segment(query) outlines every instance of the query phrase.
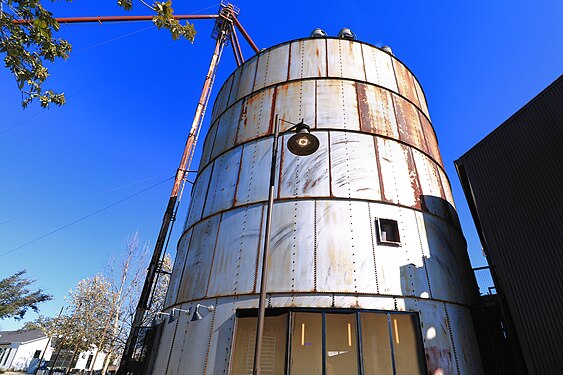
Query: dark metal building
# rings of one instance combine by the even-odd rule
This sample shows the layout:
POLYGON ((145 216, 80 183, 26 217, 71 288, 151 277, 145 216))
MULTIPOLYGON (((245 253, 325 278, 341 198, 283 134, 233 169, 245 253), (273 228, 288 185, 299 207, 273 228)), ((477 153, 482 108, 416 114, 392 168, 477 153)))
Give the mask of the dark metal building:
POLYGON ((508 333, 517 339, 526 369, 518 372, 533 374, 563 374, 563 166, 563 75, 461 157, 455 163, 474 220, 495 281, 503 309, 508 315, 508 333))

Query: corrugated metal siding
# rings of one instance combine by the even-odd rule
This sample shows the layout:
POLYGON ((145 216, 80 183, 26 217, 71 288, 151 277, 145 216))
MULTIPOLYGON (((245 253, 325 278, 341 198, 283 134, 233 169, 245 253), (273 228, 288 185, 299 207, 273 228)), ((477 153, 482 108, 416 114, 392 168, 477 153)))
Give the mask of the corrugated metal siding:
POLYGON ((563 374, 563 321, 563 274, 562 259, 563 237, 563 144, 563 79, 561 75, 555 82, 457 161, 458 170, 464 170, 469 185, 464 186, 468 197, 472 197, 478 223, 491 266, 496 270, 500 290, 504 293, 530 374, 563 374))

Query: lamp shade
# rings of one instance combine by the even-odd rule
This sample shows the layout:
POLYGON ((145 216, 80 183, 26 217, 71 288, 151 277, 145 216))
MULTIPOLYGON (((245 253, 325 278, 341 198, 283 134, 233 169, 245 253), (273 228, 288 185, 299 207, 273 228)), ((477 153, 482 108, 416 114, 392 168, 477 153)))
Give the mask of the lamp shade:
POLYGON ((320 143, 317 137, 310 133, 310 127, 302 122, 296 125, 296 134, 292 135, 287 142, 287 146, 290 152, 296 155, 301 156, 307 156, 312 154, 318 150, 320 143))

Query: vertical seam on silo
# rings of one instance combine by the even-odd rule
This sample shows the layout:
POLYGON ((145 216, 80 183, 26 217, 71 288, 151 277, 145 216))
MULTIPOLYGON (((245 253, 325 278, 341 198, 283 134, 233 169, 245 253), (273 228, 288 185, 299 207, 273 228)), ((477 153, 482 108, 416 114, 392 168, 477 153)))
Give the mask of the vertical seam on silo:
POLYGON ((244 212, 243 220, 241 230, 240 244, 239 249, 239 253, 238 258, 236 262, 236 270, 234 283, 233 288, 233 294, 237 294, 238 285, 240 269, 243 248, 244 242, 244 238, 246 231, 246 224, 248 216, 248 207, 245 207, 244 212))
POLYGON ((222 212, 219 216, 218 221, 218 225, 217 230, 215 235, 215 239, 213 247, 213 249, 210 266, 208 274, 208 279, 206 284, 206 288, 204 296, 207 297, 209 292, 209 286, 213 267, 215 256, 217 245, 218 240, 221 226, 223 213, 222 212))
POLYGON ((292 58, 292 54, 291 52, 292 48, 291 48, 294 43, 290 43, 288 46, 288 58, 286 82, 290 80, 290 74, 292 58))
POLYGON ((363 71, 364 79, 365 82, 367 82, 366 64, 365 59, 363 47, 363 44, 360 44, 360 51, 362 58, 361 57, 363 71))
POLYGON ((414 188, 415 192, 415 208, 421 209, 422 211, 422 202, 421 204, 422 199, 421 195, 423 195, 422 186, 420 182, 420 177, 412 151, 412 147, 407 147, 407 155, 408 163, 412 164, 414 175, 415 173, 415 181, 416 187, 414 188))
POLYGON ((186 248, 182 271, 177 292, 174 300, 174 304, 178 304, 178 299, 183 281, 184 274, 186 265, 188 259, 188 255, 192 240, 194 236, 193 235, 195 229, 192 229, 192 234, 191 232, 189 243, 188 243, 186 248))
POLYGON ((296 258, 297 228, 298 206, 298 201, 295 201, 293 205, 294 212, 293 225, 293 237, 291 253, 291 287, 292 295, 291 293, 292 303, 294 300, 294 296, 293 292, 295 291, 295 262, 296 258))
POLYGON ((455 344, 454 339, 453 332, 451 326, 451 322, 449 316, 447 305, 445 302, 443 303, 446 317, 446 321, 448 328, 450 338, 453 351, 456 368, 458 375, 460 375, 459 363, 455 344))
POLYGON ((253 292, 256 292, 257 281, 258 277, 259 266, 261 250, 262 240, 262 233, 264 218, 264 205, 262 205, 262 211, 260 217, 260 221, 258 237, 257 253, 256 257, 255 266, 254 279, 253 292))
POLYGON ((424 267, 427 283, 428 287, 429 297, 431 299, 433 298, 432 294, 432 290, 428 270, 427 261, 427 257, 425 253, 424 248, 422 241, 421 234, 421 229, 419 225, 416 211, 413 211, 413 216, 414 214, 415 221, 417 228, 417 233, 418 233, 420 249, 422 254, 423 267, 424 267))
POLYGON ((318 246, 317 237, 317 203, 318 203, 317 199, 314 199, 313 204, 314 202, 314 221, 313 225, 314 229, 314 260, 313 265, 314 271, 313 269, 314 275, 314 292, 317 292, 318 288, 317 283, 317 250, 318 246))
POLYGON ((253 81, 252 84, 251 93, 257 91, 256 87, 256 78, 258 73, 258 69, 260 61, 260 59, 263 55, 258 54, 256 60, 254 71, 253 81))
POLYGON ((382 83, 381 81, 379 67, 377 63, 377 59, 376 55, 378 50, 374 49, 372 49, 372 54, 374 59, 374 63, 376 74, 377 84, 381 85, 382 83))
POLYGON ((209 191, 211 187, 210 185, 212 181, 213 177, 213 173, 215 169, 215 165, 217 162, 219 158, 218 158, 213 161, 213 162, 210 168, 211 168, 209 176, 209 180, 207 185, 207 189, 205 193, 204 202, 201 211, 201 215, 197 221, 201 221, 205 216, 204 217, 205 210, 207 203, 207 199, 209 195, 209 191))
MULTIPOLYGON (((207 369, 209 354, 211 346, 212 337, 214 328, 215 319, 217 311, 215 309, 212 314, 212 320, 210 326, 209 338, 205 357, 204 364, 203 374, 205 374, 207 369)), ((215 307, 217 304, 218 300, 216 297, 215 302, 215 307)))
POLYGON ((300 61, 299 60, 300 68, 300 78, 302 78, 304 77, 303 73, 304 69, 304 64, 305 46, 305 41, 301 41, 303 42, 300 42, 300 53, 299 57, 300 61))
POLYGON ((172 353, 174 346, 175 339, 179 321, 179 319, 178 319, 175 324, 173 336, 171 341, 170 350, 168 356, 165 372, 166 375, 168 372, 171 359, 172 353))
POLYGON ((318 102, 317 104, 318 96, 318 80, 315 80, 314 83, 314 122, 315 120, 314 128, 317 129, 318 129, 318 102))
POLYGON ((243 156, 244 146, 243 146, 239 148, 241 149, 239 162, 236 180, 235 184, 235 188, 232 205, 228 208, 234 208, 237 204, 237 196, 239 185, 242 167, 243 156))
POLYGON ((237 120, 237 127, 234 138, 234 142, 233 145, 237 145, 238 143, 238 136, 239 132, 242 122, 243 116, 243 112, 246 113, 246 106, 247 98, 243 98, 240 102, 241 109, 239 114, 239 118, 237 120))
POLYGON ((374 223, 373 218, 371 212, 371 203, 367 202, 368 208, 368 214, 370 227, 371 241, 372 249, 372 253, 374 265, 374 271, 376 286, 376 290, 377 294, 380 294, 379 283, 377 269, 377 262, 375 248, 374 232, 373 227, 374 223))
POLYGON ((328 49, 328 39, 325 39, 325 69, 326 73, 325 77, 329 77, 329 61, 328 54, 329 56, 328 49))
POLYGON ((331 197, 335 196, 333 195, 332 172, 332 158, 331 153, 332 155, 331 138, 331 131, 327 131, 327 149, 329 169, 329 196, 331 197))
POLYGON ((400 88, 399 80, 397 74, 397 72, 395 68, 394 59, 393 57, 389 56, 389 57, 391 61, 391 66, 393 71, 394 79, 395 77, 395 82, 397 85, 397 93, 402 95, 400 91, 401 91, 400 88))
POLYGON ((381 166, 379 150, 377 142, 377 136, 373 136, 374 149, 375 151, 376 162, 378 169, 378 176, 380 188, 381 201, 385 201, 385 193, 383 179, 381 166))

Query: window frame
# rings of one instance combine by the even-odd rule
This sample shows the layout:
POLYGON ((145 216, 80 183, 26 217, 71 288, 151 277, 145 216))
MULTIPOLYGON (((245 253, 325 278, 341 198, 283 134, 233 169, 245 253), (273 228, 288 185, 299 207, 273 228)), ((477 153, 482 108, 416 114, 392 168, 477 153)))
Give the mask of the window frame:
POLYGON ((377 230, 377 236, 378 244, 382 245, 391 246, 395 246, 399 247, 402 246, 400 233, 399 224, 398 220, 386 218, 375 218, 377 230), (393 225, 397 236, 397 241, 393 240, 387 240, 387 235, 385 240, 383 239, 382 230, 382 221, 386 223, 383 224, 393 225))
MULTIPOLYGON (((358 375, 365 374, 362 339, 361 313, 374 313, 381 314, 386 316, 390 343, 391 359, 393 374, 396 374, 396 362, 391 319, 393 315, 408 315, 414 317, 415 327, 420 328, 415 330, 414 334, 416 338, 417 353, 419 354, 425 374, 428 368, 424 348, 424 342, 422 333, 420 316, 419 312, 413 311, 380 310, 374 309, 354 309, 332 308, 305 308, 270 308, 266 309, 265 316, 276 316, 288 313, 286 351, 285 374, 289 374, 292 348, 292 342, 293 332, 292 327, 295 313, 303 312, 314 313, 320 313, 322 317, 322 374, 327 375, 326 362, 326 314, 353 314, 355 319, 358 375)), ((232 364, 234 353, 234 349, 237 336, 237 325, 239 317, 253 317, 257 319, 258 315, 258 309, 237 308, 235 318, 231 348, 229 355, 229 363, 228 374, 232 375, 232 364)))

